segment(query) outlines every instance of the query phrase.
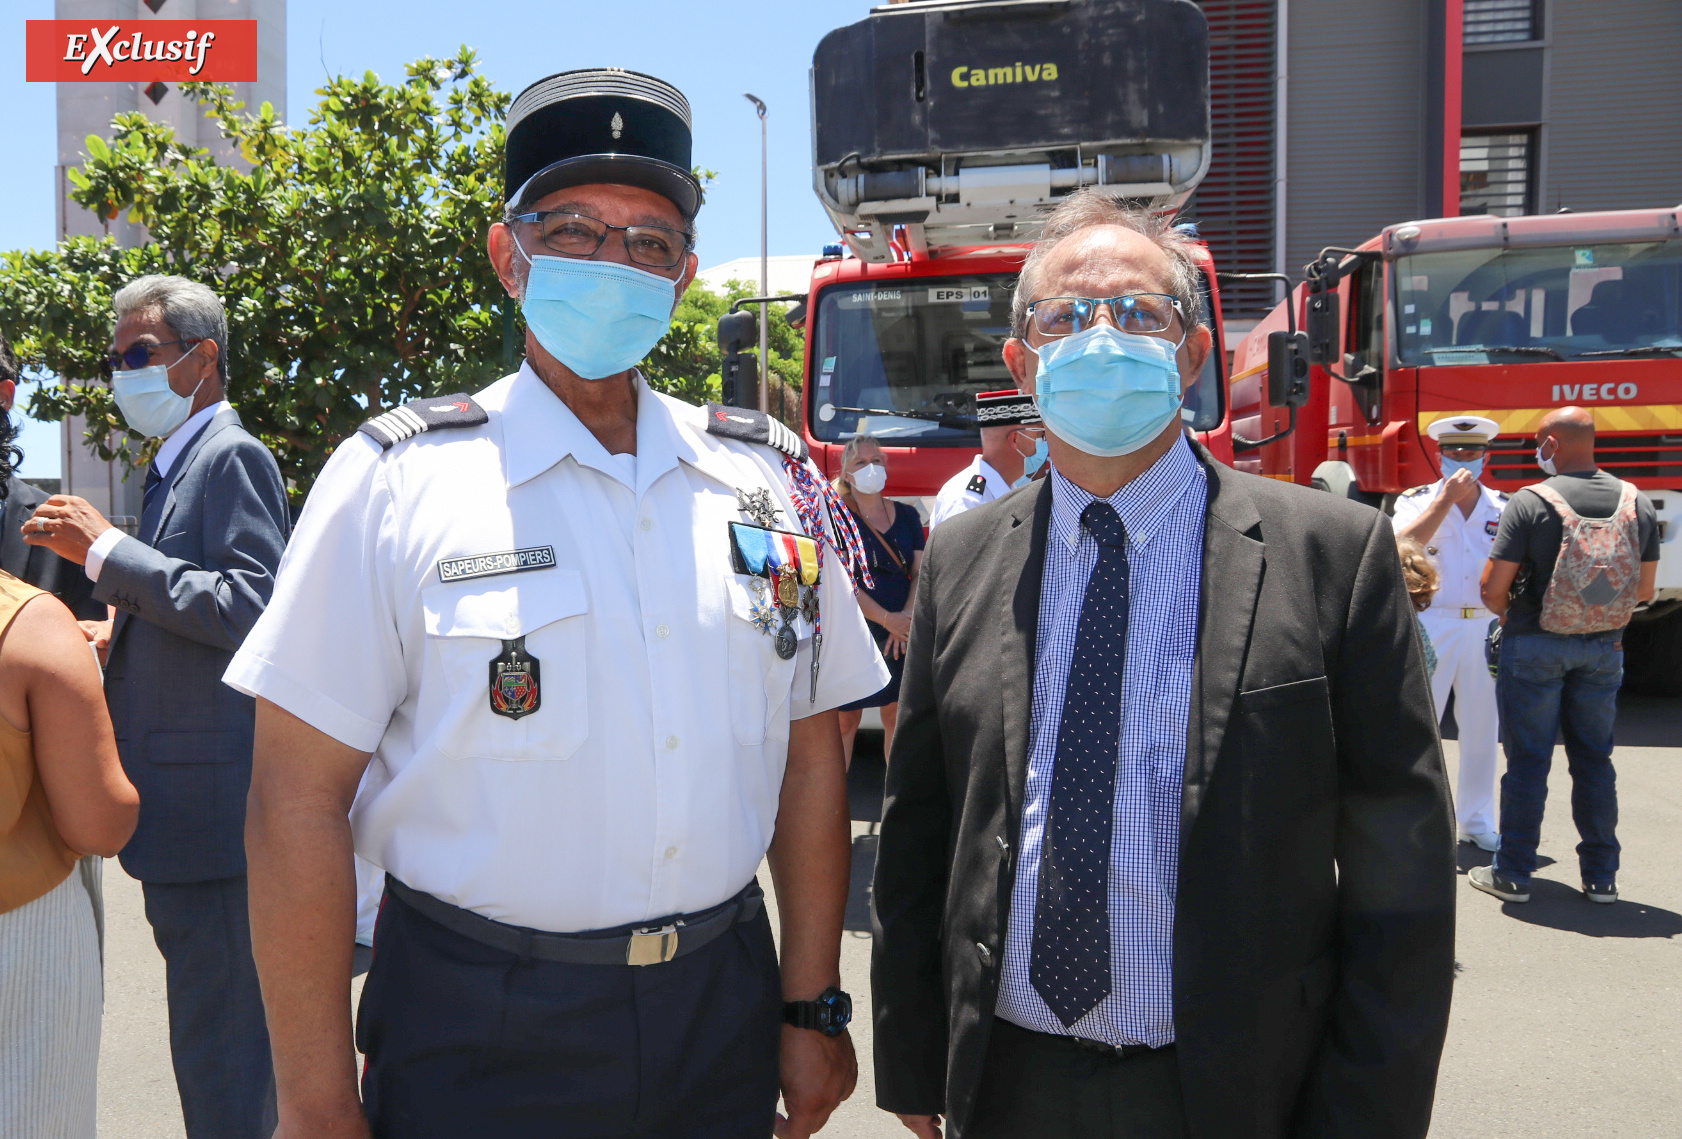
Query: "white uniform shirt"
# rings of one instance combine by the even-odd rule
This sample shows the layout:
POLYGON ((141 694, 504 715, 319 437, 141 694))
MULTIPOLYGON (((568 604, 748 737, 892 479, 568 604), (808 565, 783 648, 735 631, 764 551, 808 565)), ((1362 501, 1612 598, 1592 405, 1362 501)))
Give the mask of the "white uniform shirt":
POLYGON ((784 512, 779 527, 798 530, 777 452, 706 434, 704 412, 640 386, 635 464, 614 458, 527 366, 475 397, 490 416, 486 425, 425 433, 386 450, 360 432, 341 445, 315 484, 278 574, 273 600, 227 671, 228 684, 281 706, 335 739, 374 755, 351 814, 357 852, 412 887, 501 922, 560 932, 590 930, 705 909, 728 899, 752 879, 773 835, 791 722, 878 691, 889 678, 833 549, 827 548, 819 587, 823 636, 817 699, 811 698, 811 630, 800 620, 797 657, 784 661, 751 618, 755 601, 749 578, 732 572, 726 523, 743 520, 734 491, 767 487, 784 512), (515 721, 489 707, 490 661, 520 635, 540 668, 540 709, 515 721), (441 581, 439 562, 524 549, 541 568, 441 581))
POLYGON ((929 524, 931 530, 946 519, 1001 497, 1011 489, 1010 484, 978 453, 970 463, 947 481, 938 493, 929 524), (978 475, 985 481, 986 490, 978 493, 969 489, 969 485, 978 475))
MULTIPOLYGON (((1431 609, 1458 611, 1463 608, 1483 609, 1479 581, 1492 548, 1506 496, 1480 483, 1478 500, 1469 516, 1463 515, 1458 505, 1451 506, 1444 521, 1423 545, 1441 575, 1440 586, 1431 603, 1431 609)), ((1418 518, 1443 490, 1444 479, 1434 483, 1412 489, 1399 496, 1394 506, 1393 525, 1398 530, 1418 518)))

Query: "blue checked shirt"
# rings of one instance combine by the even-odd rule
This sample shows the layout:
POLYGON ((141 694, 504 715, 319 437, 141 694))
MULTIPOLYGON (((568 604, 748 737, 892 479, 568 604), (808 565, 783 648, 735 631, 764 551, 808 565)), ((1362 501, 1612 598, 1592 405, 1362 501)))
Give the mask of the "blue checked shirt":
POLYGON ((1095 499, 1053 469, 1052 510, 1042 581, 1023 819, 997 1015, 1024 1028, 1108 1042, 1163 1047, 1175 1039, 1172 987, 1172 955, 1185 747, 1198 622, 1207 476, 1183 436, 1167 453, 1108 500, 1126 526, 1131 589, 1109 896, 1113 978, 1111 994, 1067 1030, 1031 986, 1029 975, 1040 862, 1065 692, 1085 589, 1098 558, 1097 542, 1081 527, 1080 512, 1095 499))

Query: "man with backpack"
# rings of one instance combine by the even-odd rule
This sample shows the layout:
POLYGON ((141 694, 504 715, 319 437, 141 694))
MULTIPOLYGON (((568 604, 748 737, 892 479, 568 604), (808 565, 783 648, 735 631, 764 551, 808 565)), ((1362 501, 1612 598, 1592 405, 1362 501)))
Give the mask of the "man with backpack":
POLYGON ((1615 776, 1611 761, 1617 695, 1623 672, 1622 634, 1637 603, 1653 598, 1660 544, 1654 509, 1646 495, 1595 466, 1595 420, 1588 410, 1571 406, 1548 413, 1537 428, 1537 464, 1551 477, 1514 495, 1504 511, 1482 582, 1483 603, 1504 622, 1496 687, 1507 761, 1500 797, 1501 844, 1491 867, 1474 867, 1467 875, 1472 886, 1508 902, 1528 902, 1555 736, 1562 731, 1573 785, 1573 817, 1582 840, 1577 847, 1584 895, 1590 902, 1615 903, 1619 854, 1615 776))

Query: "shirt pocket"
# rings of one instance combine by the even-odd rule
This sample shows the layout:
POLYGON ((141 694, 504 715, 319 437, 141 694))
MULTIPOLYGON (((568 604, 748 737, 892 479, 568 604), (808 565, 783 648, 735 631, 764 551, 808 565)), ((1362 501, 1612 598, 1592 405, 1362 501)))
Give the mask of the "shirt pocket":
MULTIPOLYGON (((762 596, 748 584, 752 579, 738 575, 726 579, 729 615, 727 619, 729 701, 732 726, 737 743, 743 746, 761 745, 767 737, 787 739, 788 703, 797 659, 782 660, 775 648, 776 633, 782 624, 782 616, 772 603, 769 586, 762 596), (754 622, 757 612, 768 609, 772 615, 768 633, 754 622)), ((805 639, 811 635, 803 619, 797 616, 792 623, 798 638, 805 639)))
POLYGON ((589 734, 587 628, 589 604, 582 577, 575 571, 557 568, 503 578, 434 585, 422 591, 429 664, 444 676, 448 692, 440 719, 430 733, 438 751, 453 758, 533 761, 569 759, 589 734), (493 712, 490 705, 491 662, 503 653, 503 643, 524 636, 526 652, 537 661, 538 708, 517 720, 493 712))

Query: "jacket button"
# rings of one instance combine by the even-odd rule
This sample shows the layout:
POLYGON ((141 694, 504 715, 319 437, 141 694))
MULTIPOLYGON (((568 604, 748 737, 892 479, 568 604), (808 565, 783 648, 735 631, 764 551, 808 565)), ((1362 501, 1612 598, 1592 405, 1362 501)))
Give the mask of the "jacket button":
POLYGON ((993 958, 992 952, 986 944, 977 942, 976 947, 977 953, 983 965, 991 966, 993 958))

